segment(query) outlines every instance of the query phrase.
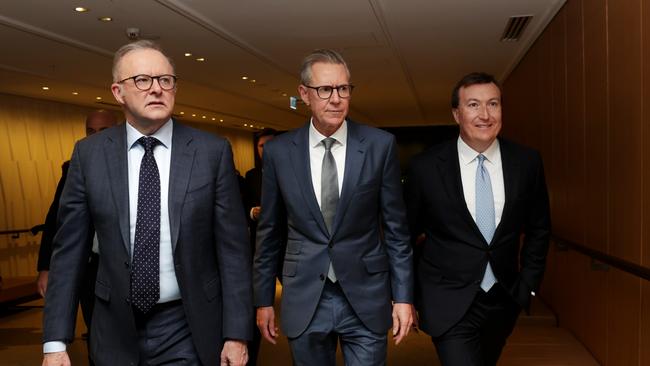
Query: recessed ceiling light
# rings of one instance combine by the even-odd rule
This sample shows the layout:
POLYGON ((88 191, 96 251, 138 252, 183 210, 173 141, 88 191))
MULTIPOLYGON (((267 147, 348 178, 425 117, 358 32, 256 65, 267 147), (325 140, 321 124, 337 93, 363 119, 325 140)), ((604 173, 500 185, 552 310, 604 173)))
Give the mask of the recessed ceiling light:
POLYGON ((202 62, 206 60, 205 58, 201 57, 199 58, 197 58, 196 61, 202 62))
POLYGON ((187 52, 183 54, 185 55, 184 56, 188 57, 192 56, 192 53, 187 52))
POLYGON ((202 117, 202 119, 206 119, 207 118, 204 114, 202 117))
POLYGON ((44 86, 43 85, 42 90, 49 90, 49 87, 48 86, 44 86))
POLYGON ((73 94, 71 95, 75 95, 75 96, 79 94, 79 93, 75 91, 71 93, 73 94))
POLYGON ((184 115, 185 113, 186 112, 183 111, 179 112, 180 115, 184 115))
POLYGON ((220 122, 224 122, 224 120, 222 119, 219 120, 220 122))
POLYGON ((211 120, 214 121, 217 119, 214 117, 212 117, 211 120))
POLYGON ((282 96, 285 97, 288 95, 286 93, 282 93, 282 96))
POLYGON ((98 96, 94 99, 99 100, 103 99, 101 98, 103 97, 98 96))
POLYGON ((103 17, 99 17, 98 20, 104 22, 110 22, 114 19, 111 17, 105 16, 103 17))
POLYGON ((244 124, 244 127, 248 127, 248 125, 246 124, 244 124))
POLYGON ((242 80, 246 80, 249 78, 246 76, 242 76, 242 78, 241 76, 242 80))
POLYGON ((251 79, 250 81, 251 83, 255 83, 257 81, 255 79, 251 79))
POLYGON ((74 10, 77 12, 85 12, 89 11, 89 9, 84 7, 76 7, 74 10))
POLYGON ((192 117, 196 117, 196 113, 195 115, 193 112, 192 117))

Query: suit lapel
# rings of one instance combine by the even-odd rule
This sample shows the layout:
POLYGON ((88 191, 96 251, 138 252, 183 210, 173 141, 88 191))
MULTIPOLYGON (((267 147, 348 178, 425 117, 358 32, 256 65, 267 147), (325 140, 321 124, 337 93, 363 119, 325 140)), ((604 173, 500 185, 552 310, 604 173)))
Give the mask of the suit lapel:
POLYGON ((360 175, 363 165, 365 156, 364 137, 359 135, 358 126, 353 122, 348 120, 347 124, 348 134, 347 139, 345 168, 343 184, 332 229, 332 236, 336 232, 345 213, 349 205, 355 189, 358 184, 360 175))
POLYGON ((456 140, 452 140, 445 148, 443 153, 440 154, 437 169, 442 181, 444 182, 444 186, 450 201, 455 203, 462 213, 462 218, 468 226, 472 228, 474 235, 478 237, 480 241, 469 241, 478 245, 475 246, 484 247, 488 244, 485 240, 474 220, 467 206, 462 185, 462 180, 460 170, 458 152, 456 140))
POLYGON ((497 239, 501 233, 504 221, 510 218, 513 198, 516 197, 518 189, 518 181, 517 172, 520 172, 519 165, 510 148, 509 142, 499 139, 499 142, 501 154, 502 168, 504 182, 505 200, 500 222, 495 231, 493 238, 493 242, 498 242, 497 239))
POLYGON ((117 210, 120 232, 123 240, 123 244, 127 253, 131 254, 130 237, 130 222, 128 176, 128 168, 126 138, 126 123, 117 128, 113 129, 107 137, 105 141, 104 148, 106 163, 108 168, 107 172, 112 194, 117 210))
POLYGON ((310 163, 309 130, 309 121, 305 126, 297 130, 290 147, 290 158, 298 185, 308 209, 325 235, 329 235, 315 195, 312 181, 310 163))
POLYGON ((192 144, 193 138, 189 130, 179 123, 174 121, 173 128, 171 158, 169 185, 169 194, 168 201, 172 246, 172 250, 175 251, 179 237, 180 217, 185 196, 191 175, 195 152, 195 148, 192 144))

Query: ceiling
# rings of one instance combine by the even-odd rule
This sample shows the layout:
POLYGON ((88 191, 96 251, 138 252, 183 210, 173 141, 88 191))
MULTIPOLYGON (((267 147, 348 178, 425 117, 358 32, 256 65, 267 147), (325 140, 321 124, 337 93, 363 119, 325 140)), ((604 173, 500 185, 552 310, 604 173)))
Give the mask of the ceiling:
POLYGON ((487 71, 503 81, 566 0, 559 0, 266 0, 225 1, 221 0, 23 0, 3 2, 0 12, 0 44, 4 45, 0 59, 0 92, 87 106, 119 109, 110 92, 112 53, 128 41, 126 28, 139 28, 141 37, 155 38, 175 60, 179 86, 174 113, 181 119, 245 129, 267 127, 286 129, 302 125, 310 113, 303 104, 296 110, 289 109, 289 97, 296 94, 301 59, 315 48, 332 48, 341 52, 349 65, 355 90, 349 115, 354 119, 379 127, 447 124, 452 122, 449 106, 450 90, 460 77, 471 71, 487 71), (519 42, 499 41, 510 16, 533 15, 519 42), (90 10, 81 14, 74 10, 79 5, 90 10), (103 16, 113 17, 111 22, 98 21, 103 16))

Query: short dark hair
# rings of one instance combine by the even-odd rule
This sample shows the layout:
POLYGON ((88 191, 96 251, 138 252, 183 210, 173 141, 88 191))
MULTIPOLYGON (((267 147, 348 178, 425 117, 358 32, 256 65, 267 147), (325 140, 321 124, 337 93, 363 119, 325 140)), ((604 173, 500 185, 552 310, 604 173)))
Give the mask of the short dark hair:
POLYGON ((493 75, 483 72, 473 72, 466 75, 457 83, 452 92, 451 99, 451 105, 452 109, 458 108, 459 102, 459 90, 464 87, 479 84, 488 84, 492 83, 496 85, 500 93, 502 92, 500 83, 496 79, 493 75))
POLYGON ((261 138, 267 136, 274 136, 278 133, 277 132, 275 129, 271 128, 265 128, 255 134, 255 139, 256 143, 261 138))

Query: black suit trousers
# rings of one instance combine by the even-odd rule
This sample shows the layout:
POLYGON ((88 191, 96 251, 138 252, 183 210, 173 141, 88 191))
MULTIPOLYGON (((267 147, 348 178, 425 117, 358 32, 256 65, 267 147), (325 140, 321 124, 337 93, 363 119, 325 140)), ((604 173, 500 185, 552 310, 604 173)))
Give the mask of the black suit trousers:
POLYGON ((438 337, 432 337, 442 366, 492 366, 496 365, 507 338, 512 333, 521 308, 498 282, 486 293, 480 289, 467 312, 460 321, 444 334, 438 337))

